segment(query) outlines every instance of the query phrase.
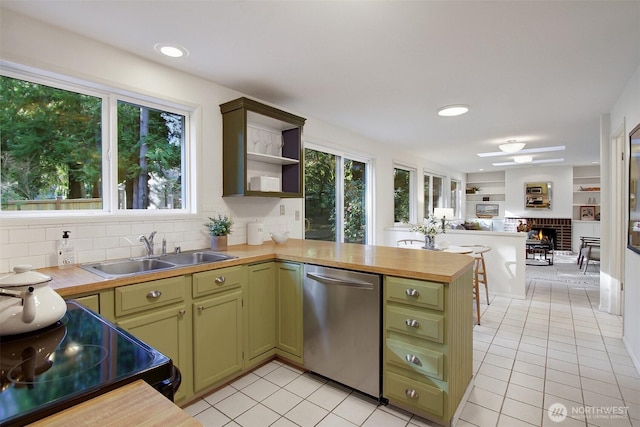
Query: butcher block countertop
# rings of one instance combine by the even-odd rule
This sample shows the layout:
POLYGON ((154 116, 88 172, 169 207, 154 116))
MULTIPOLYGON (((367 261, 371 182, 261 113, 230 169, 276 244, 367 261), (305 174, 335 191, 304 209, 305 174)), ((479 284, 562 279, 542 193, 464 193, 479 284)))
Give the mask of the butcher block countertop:
POLYGON ((190 427, 200 426, 202 425, 177 406, 142 380, 134 382, 79 404, 31 424, 30 426, 46 427, 65 426, 99 426, 103 427, 114 426, 161 426, 190 427))
POLYGON ((239 258, 213 263, 203 264, 112 279, 106 279, 79 268, 61 269, 54 267, 37 270, 52 277, 50 286, 64 297, 104 290, 120 286, 238 265, 275 260, 308 263, 367 272, 448 283, 454 280, 471 268, 473 259, 467 255, 447 253, 439 251, 420 250, 390 247, 294 239, 290 239, 282 245, 267 241, 262 245, 234 245, 229 247, 226 253, 239 258))

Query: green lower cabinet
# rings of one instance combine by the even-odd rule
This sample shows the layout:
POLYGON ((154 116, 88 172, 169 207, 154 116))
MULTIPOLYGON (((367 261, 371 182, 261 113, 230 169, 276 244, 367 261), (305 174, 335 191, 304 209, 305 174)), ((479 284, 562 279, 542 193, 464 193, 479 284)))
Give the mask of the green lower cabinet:
POLYGON ((243 369, 242 289, 237 289, 218 294, 214 297, 203 298, 193 303, 193 350, 195 391, 198 392, 243 369))
POLYGON ((302 264, 282 262, 276 262, 276 311, 277 315, 276 322, 276 338, 277 354, 284 358, 300 364, 303 364, 303 301, 302 276, 303 268, 302 264))
POLYGON ((248 281, 244 296, 245 302, 244 306, 246 319, 245 369, 250 368, 274 356, 276 344, 276 324, 275 265, 272 261, 248 266, 248 281))
POLYGON ((140 314, 121 320, 117 320, 116 324, 147 344, 170 358, 180 371, 182 376, 182 382, 174 399, 176 402, 193 394, 191 353, 190 355, 191 341, 191 335, 188 310, 184 303, 166 308, 140 314))
POLYGON ((87 295, 81 297, 71 298, 81 305, 96 313, 100 314, 100 299, 98 294, 91 295, 87 295))

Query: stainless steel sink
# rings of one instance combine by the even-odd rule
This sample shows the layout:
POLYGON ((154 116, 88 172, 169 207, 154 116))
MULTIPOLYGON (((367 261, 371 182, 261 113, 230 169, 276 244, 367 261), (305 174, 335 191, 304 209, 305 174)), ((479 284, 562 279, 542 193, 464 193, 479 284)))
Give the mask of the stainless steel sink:
POLYGON ((81 265, 80 267, 86 270, 106 278, 113 278, 141 274, 153 271, 165 270, 192 265, 217 262, 237 258, 234 256, 206 251, 195 251, 176 254, 171 254, 150 258, 131 259, 93 263, 81 265))
POLYGON ((165 255, 158 258, 160 260, 183 266, 186 265, 192 265, 215 262, 222 261, 235 258, 235 257, 224 254, 200 251, 201 252, 195 252, 175 254, 165 255))

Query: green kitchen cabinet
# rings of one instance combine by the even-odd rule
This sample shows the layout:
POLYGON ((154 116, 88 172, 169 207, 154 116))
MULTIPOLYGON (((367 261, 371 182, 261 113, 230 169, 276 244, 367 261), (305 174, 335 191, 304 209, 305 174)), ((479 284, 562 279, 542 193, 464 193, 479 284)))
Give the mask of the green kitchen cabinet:
POLYGON ((112 300, 115 314, 115 323, 136 337, 170 358, 180 371, 182 376, 182 382, 175 397, 176 401, 189 397, 193 394, 193 369, 190 351, 192 344, 191 336, 190 309, 186 302, 191 286, 191 275, 180 276, 118 287, 114 289, 112 300))
POLYGON ((383 339, 383 395, 391 404, 447 426, 463 397, 472 376, 473 330, 473 316, 470 304, 472 297, 472 270, 448 283, 388 276, 384 277, 383 339))
POLYGON ((142 313, 122 320, 117 320, 116 324, 147 344, 169 357, 181 372, 182 381, 178 391, 174 398, 176 402, 193 394, 191 355, 191 337, 189 323, 190 314, 185 304, 178 304, 169 307, 142 313))
POLYGON ((243 366, 242 288, 237 289, 217 294, 213 297, 203 299, 193 303, 193 331, 194 373, 195 391, 198 392, 242 370, 243 366))
POLYGON ((279 356, 299 364, 303 364, 303 300, 302 277, 303 268, 302 264, 286 262, 276 262, 276 282, 277 286, 276 295, 276 327, 277 353, 279 356))
POLYGON ((100 298, 99 294, 94 294, 88 295, 78 297, 68 298, 74 300, 81 305, 96 313, 100 314, 100 298))
POLYGON ((276 309, 275 262, 268 262, 248 266, 248 281, 244 296, 245 302, 244 306, 246 323, 245 364, 245 370, 275 356, 276 342, 276 309))
POLYGON ((243 326, 243 290, 247 285, 247 266, 241 265, 202 272, 193 274, 193 288, 192 292, 193 300, 193 345, 194 379, 195 391, 198 392, 221 381, 243 370, 244 331, 243 326))
POLYGON ((220 105, 223 123, 223 196, 293 197, 302 198, 303 166, 302 132, 305 119, 250 99, 243 97, 220 105), (269 181, 268 189, 265 181, 269 181), (255 183, 250 180, 257 179, 255 183))

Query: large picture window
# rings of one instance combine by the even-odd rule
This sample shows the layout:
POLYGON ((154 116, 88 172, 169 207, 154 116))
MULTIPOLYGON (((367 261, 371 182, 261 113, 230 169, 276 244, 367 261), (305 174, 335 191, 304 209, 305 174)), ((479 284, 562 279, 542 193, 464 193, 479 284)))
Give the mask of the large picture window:
POLYGON ((435 208, 441 208, 445 207, 445 200, 443 188, 444 179, 443 177, 425 172, 424 175, 424 217, 427 218, 433 213, 435 208))
POLYGON ((2 211, 25 215, 27 211, 77 211, 97 210, 107 212, 142 210, 184 210, 188 207, 186 183, 189 111, 167 107, 158 102, 117 95, 109 92, 37 78, 27 80, 15 75, 0 75, 1 201, 2 211))
POLYGON ((317 149, 305 148, 305 214, 306 220, 305 239, 367 244, 369 237, 370 230, 369 205, 370 196, 369 179, 370 170, 368 159, 356 159, 351 155, 344 153, 329 153, 317 147, 317 149))

